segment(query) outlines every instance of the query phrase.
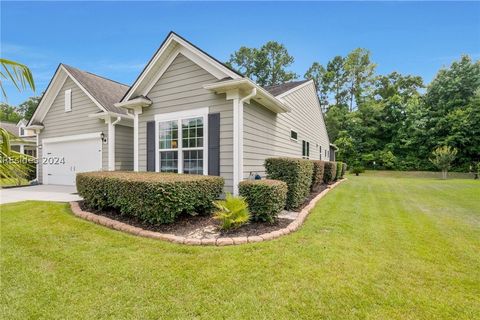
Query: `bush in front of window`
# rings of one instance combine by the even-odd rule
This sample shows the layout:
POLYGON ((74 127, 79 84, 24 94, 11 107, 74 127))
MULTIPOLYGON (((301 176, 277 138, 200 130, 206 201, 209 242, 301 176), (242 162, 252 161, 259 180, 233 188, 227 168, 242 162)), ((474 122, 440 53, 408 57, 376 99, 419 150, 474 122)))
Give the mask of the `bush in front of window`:
POLYGON ((278 215, 283 209, 286 203, 288 189, 286 183, 278 180, 265 179, 263 180, 246 180, 239 183, 239 194, 246 199, 253 220, 258 221, 270 222, 270 223, 274 222, 278 215))
POLYGON ((324 183, 329 184, 331 183, 335 180, 337 167, 336 162, 329 161, 325 161, 324 168, 324 183))
POLYGON ((213 208, 213 201, 218 199, 223 189, 224 181, 222 177, 166 173, 140 172, 118 172, 94 172, 77 174, 76 184, 79 195, 83 197, 85 205, 89 208, 99 210, 116 209, 121 215, 132 216, 151 224, 173 223, 179 215, 184 213, 192 215, 201 214, 210 214, 213 208))
POLYGON ((292 158, 269 158, 265 160, 265 166, 267 174, 267 178, 271 179, 284 181, 288 187, 286 207, 289 210, 297 208, 303 203, 310 192, 310 188, 312 180, 313 165, 309 160, 292 158))
POLYGON ((319 160, 311 160, 311 161, 313 165, 312 182, 311 187, 311 191, 316 191, 323 183, 325 161, 319 160))
POLYGON ((343 178, 347 170, 347 165, 346 163, 342 163, 342 165, 341 178, 343 178))
POLYGON ((342 170, 343 166, 343 163, 341 162, 336 162, 336 171, 335 180, 339 180, 341 177, 342 170))
POLYGON ((214 213, 214 219, 219 220, 221 224, 219 229, 227 231, 230 230, 235 229, 247 223, 250 219, 250 215, 247 202, 243 197, 235 197, 228 193, 227 194, 225 200, 214 201, 214 203, 216 210, 214 213))

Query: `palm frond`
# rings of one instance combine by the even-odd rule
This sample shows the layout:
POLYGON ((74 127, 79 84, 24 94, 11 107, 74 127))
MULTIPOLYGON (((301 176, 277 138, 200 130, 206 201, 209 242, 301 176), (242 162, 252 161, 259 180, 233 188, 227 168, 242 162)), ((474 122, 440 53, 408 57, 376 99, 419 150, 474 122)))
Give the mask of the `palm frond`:
MULTIPOLYGON (((8 59, 0 58, 0 62, 2 69, 0 72, 0 78, 6 80, 10 80, 17 89, 17 90, 22 91, 30 87, 35 92, 35 85, 32 73, 29 68, 25 65, 8 59)), ((7 98, 6 92, 4 88, 3 82, 4 81, 0 80, 0 88, 5 99, 7 98)))

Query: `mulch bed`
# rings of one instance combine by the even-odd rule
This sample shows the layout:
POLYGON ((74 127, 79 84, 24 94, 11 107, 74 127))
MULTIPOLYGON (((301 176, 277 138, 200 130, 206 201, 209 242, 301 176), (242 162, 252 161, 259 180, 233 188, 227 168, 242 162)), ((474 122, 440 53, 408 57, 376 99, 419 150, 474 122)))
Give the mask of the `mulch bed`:
MULTIPOLYGON (((79 204, 81 209, 99 215, 140 228, 150 231, 164 233, 173 234, 177 236, 188 236, 195 232, 197 233, 197 237, 201 237, 202 231, 198 236, 198 231, 205 228, 211 231, 204 234, 204 237, 238 237, 255 236, 271 232, 282 229, 288 226, 294 220, 282 218, 278 218, 274 223, 260 222, 250 222, 237 229, 229 231, 222 231, 218 230, 219 222, 210 216, 197 215, 199 216, 181 215, 173 224, 164 224, 154 225, 146 223, 135 217, 120 215, 116 210, 101 211, 95 210, 85 207, 84 203, 82 200, 79 204)), ((322 185, 311 193, 300 207, 293 211, 300 212, 303 208, 309 204, 311 200, 328 187, 327 185, 322 185)))
MULTIPOLYGON (((199 216, 182 215, 178 217, 177 221, 171 224, 152 225, 144 222, 135 217, 123 216, 114 210, 106 211, 100 211, 86 208, 82 200, 79 205, 82 210, 87 211, 121 222, 146 230, 163 233, 173 234, 177 236, 186 236, 197 230, 212 226, 218 227, 218 221, 209 216, 197 215, 199 216)), ((274 223, 256 222, 251 222, 235 230, 227 231, 229 232, 218 231, 218 236, 221 237, 226 236, 230 237, 253 236, 271 232, 284 228, 290 224, 293 220, 279 218, 274 223)))
POLYGON ((294 212, 298 212, 302 211, 303 208, 309 204, 311 200, 315 198, 316 196, 329 187, 327 184, 322 184, 316 189, 310 193, 301 206, 293 210, 294 212))

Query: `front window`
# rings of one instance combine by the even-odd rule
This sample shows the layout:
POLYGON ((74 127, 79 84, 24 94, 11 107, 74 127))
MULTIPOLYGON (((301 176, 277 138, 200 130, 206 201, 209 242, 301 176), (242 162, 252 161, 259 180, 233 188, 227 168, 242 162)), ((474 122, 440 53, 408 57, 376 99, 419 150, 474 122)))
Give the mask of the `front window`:
POLYGON ((158 170, 161 172, 168 172, 192 174, 204 174, 204 141, 205 131, 204 116, 199 116, 167 121, 158 122, 158 133, 159 153, 158 170))

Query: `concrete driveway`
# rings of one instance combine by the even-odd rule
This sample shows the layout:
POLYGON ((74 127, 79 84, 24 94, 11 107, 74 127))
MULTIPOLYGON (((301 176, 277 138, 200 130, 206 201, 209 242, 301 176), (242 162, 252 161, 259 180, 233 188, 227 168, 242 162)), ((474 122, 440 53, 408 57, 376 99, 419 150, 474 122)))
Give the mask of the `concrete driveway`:
POLYGON ((34 186, 29 186, 12 188, 0 189, 0 204, 10 203, 31 200, 51 201, 60 202, 67 202, 81 200, 81 198, 76 193, 76 186, 44 185, 38 185, 34 186))

